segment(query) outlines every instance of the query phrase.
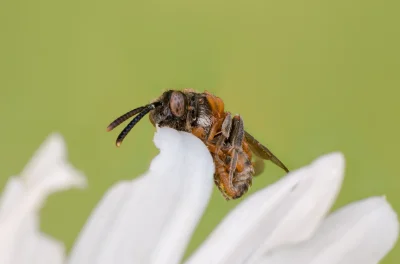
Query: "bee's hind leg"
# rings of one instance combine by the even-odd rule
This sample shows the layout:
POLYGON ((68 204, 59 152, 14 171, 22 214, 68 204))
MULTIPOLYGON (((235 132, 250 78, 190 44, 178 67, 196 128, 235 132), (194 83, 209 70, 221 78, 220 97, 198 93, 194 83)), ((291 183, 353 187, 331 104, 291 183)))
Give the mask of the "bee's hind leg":
POLYGON ((239 154, 243 151, 242 148, 242 143, 244 139, 244 124, 242 119, 239 115, 234 116, 232 121, 230 134, 229 137, 229 141, 231 145, 231 149, 230 152, 231 158, 229 166, 229 176, 228 180, 230 184, 236 192, 235 198, 239 198, 248 190, 249 184, 240 177, 234 181, 234 176, 236 172, 237 167, 239 158, 239 154))
POLYGON ((242 159, 243 154, 242 143, 244 139, 244 126, 243 121, 240 116, 236 116, 232 119, 229 115, 229 121, 225 118, 223 127, 214 150, 223 147, 227 152, 223 153, 224 160, 223 164, 220 158, 221 157, 215 158, 218 172, 215 174, 218 176, 215 180, 216 184, 227 199, 236 199, 241 197, 247 191, 251 184, 251 178, 248 177, 249 174, 248 169, 253 167, 247 167, 243 168, 243 171, 238 172, 238 167, 244 167, 239 163, 243 162, 242 159))

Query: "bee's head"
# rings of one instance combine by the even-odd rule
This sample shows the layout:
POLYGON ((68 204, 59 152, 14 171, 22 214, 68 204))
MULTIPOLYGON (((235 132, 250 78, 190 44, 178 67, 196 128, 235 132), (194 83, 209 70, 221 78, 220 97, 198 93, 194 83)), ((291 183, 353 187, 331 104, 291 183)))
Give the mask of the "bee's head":
POLYGON ((179 121, 186 121, 185 115, 187 111, 187 100, 185 94, 179 91, 174 91, 170 90, 163 93, 155 102, 161 103, 161 105, 157 107, 150 112, 150 120, 153 125, 159 125, 160 127, 165 126, 173 126, 172 122, 173 123, 180 123, 179 121))
POLYGON ((187 100, 185 94, 179 91, 170 90, 165 92, 157 99, 148 105, 137 108, 126 113, 115 120, 107 127, 107 131, 110 131, 126 120, 133 116, 135 116, 131 122, 127 125, 117 138, 116 145, 119 147, 123 140, 130 131, 146 114, 150 113, 150 120, 153 125, 157 125, 160 127, 166 126, 180 130, 184 130, 186 122, 187 104, 187 100))

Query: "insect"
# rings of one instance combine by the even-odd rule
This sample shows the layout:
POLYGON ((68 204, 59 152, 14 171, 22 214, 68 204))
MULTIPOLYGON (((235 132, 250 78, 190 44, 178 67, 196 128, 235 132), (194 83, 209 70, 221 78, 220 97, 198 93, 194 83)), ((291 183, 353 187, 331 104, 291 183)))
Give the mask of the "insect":
POLYGON ((115 144, 119 146, 133 127, 148 113, 151 123, 160 127, 169 127, 177 130, 191 133, 203 141, 208 148, 213 158, 215 166, 214 182, 227 200, 239 198, 244 195, 252 184, 252 178, 263 171, 263 160, 270 160, 285 171, 290 172, 287 168, 270 150, 259 142, 245 130, 242 118, 238 114, 232 117, 231 113, 225 111, 222 99, 208 92, 200 93, 190 89, 179 90, 169 90, 163 93, 160 97, 149 104, 132 110, 114 120, 107 128, 109 132, 128 119, 134 117, 118 136, 115 144), (259 159, 252 162, 252 153, 259 159))

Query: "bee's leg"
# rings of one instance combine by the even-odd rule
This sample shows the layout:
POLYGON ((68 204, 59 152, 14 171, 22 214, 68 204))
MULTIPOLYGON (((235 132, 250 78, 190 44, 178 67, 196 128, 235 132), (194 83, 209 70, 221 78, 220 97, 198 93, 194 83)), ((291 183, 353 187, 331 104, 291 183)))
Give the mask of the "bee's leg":
MULTIPOLYGON (((248 160, 246 154, 248 153, 243 149, 244 135, 244 126, 243 121, 240 116, 236 115, 232 120, 229 125, 231 127, 229 130, 229 135, 224 131, 220 136, 219 140, 225 136, 228 136, 229 148, 230 148, 224 157, 225 161, 222 165, 219 160, 215 159, 217 167, 215 181, 220 190, 224 195, 226 199, 236 199, 241 197, 248 190, 252 183, 252 176, 254 172, 253 168, 251 165, 251 161, 248 160)), ((226 121, 226 127, 228 127, 228 121, 226 121)))
POLYGON ((209 141, 213 140, 215 136, 216 136, 218 131, 221 127, 222 123, 223 123, 224 119, 213 118, 213 125, 211 127, 206 140, 209 141))
POLYGON ((233 118, 231 126, 231 128, 229 140, 231 144, 232 148, 231 152, 232 151, 239 150, 242 150, 242 145, 244 138, 244 124, 242 119, 239 115, 235 115, 233 118))
POLYGON ((227 112, 223 122, 222 124, 221 131, 224 138, 228 139, 231 131, 232 125, 232 120, 231 113, 229 112, 227 112))
POLYGON ((221 149, 218 149, 217 151, 216 145, 207 141, 204 142, 210 152, 215 155, 214 158, 215 156, 216 158, 217 152, 219 157, 218 161, 222 161, 220 159, 221 156, 224 156, 224 154, 221 149))
MULTIPOLYGON (((227 112, 227 113, 224 120, 222 124, 221 130, 221 134, 216 144, 215 151, 215 153, 219 153, 224 143, 229 137, 232 126, 232 120, 231 113, 227 112)), ((216 155, 215 158, 222 162, 219 157, 219 155, 216 155)))
POLYGON ((218 97, 217 97, 206 91, 205 92, 206 98, 212 112, 213 119, 213 123, 208 135, 207 140, 213 140, 218 131, 221 129, 221 126, 225 119, 224 104, 222 100, 218 97))
POLYGON ((216 162, 215 167, 214 181, 219 190, 226 200, 229 200, 236 196, 236 192, 233 187, 234 186, 229 186, 229 183, 227 182, 228 174, 226 169, 224 165, 218 162, 216 162))
POLYGON ((192 134, 199 138, 199 139, 204 140, 205 134, 206 134, 204 130, 205 129, 201 127, 197 127, 193 129, 192 130, 192 134))
POLYGON ((222 151, 220 150, 217 151, 215 144, 213 144, 210 142, 206 140, 204 140, 206 134, 204 130, 205 129, 201 127, 197 127, 193 129, 192 130, 192 134, 202 140, 207 147, 211 153, 216 154, 217 152, 220 156, 224 155, 222 151))
POLYGON ((229 185, 236 191, 236 195, 232 198, 238 198, 242 196, 247 190, 249 186, 244 183, 240 182, 234 183, 234 176, 236 172, 237 164, 238 166, 239 153, 242 152, 242 143, 244 139, 244 126, 242 118, 237 115, 233 117, 232 125, 229 140, 231 144, 232 148, 229 152, 231 152, 231 157, 229 169, 229 174, 228 179, 229 185))
POLYGON ((217 152, 218 154, 218 156, 222 156, 225 154, 220 150, 222 149, 217 149, 216 145, 204 139, 206 132, 205 134, 204 128, 200 127, 199 127, 192 129, 192 134, 202 140, 207 147, 209 151, 213 154, 217 156, 217 152))
POLYGON ((211 128, 209 133, 204 141, 209 150, 215 154, 219 162, 220 160, 219 156, 223 154, 221 151, 221 149, 225 140, 229 138, 230 133, 232 124, 232 119, 231 115, 228 111, 225 115, 224 119, 220 118, 221 119, 214 119, 214 122, 211 128), (220 133, 221 133, 220 138, 219 136, 218 140, 216 144, 209 143, 220 133), (222 130, 218 133, 217 132, 218 130, 222 130))
MULTIPOLYGON (((264 170, 265 165, 263 160, 260 158, 256 156, 255 155, 255 160, 250 164, 252 168, 252 174, 253 176, 257 176, 261 174, 264 170)), ((245 162, 247 162, 252 160, 252 153, 248 143, 245 141, 243 141, 242 146, 243 152, 246 154, 248 161, 245 162)))
MULTIPOLYGON (((239 198, 241 196, 237 189, 235 187, 233 183, 233 174, 235 170, 235 168, 232 169, 234 170, 229 170, 229 168, 226 168, 225 164, 221 163, 221 159, 214 159, 215 165, 215 172, 214 179, 215 183, 218 187, 223 195, 227 200, 239 198)), ((231 164, 236 164, 238 155, 234 155, 231 159, 230 157, 231 164)))

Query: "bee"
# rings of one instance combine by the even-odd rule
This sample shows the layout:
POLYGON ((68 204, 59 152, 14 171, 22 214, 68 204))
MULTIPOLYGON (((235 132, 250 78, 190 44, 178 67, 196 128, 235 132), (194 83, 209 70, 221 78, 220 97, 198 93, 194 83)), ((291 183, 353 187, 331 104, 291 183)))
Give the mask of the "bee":
POLYGON ((106 128, 109 132, 128 119, 135 116, 117 137, 116 144, 119 147, 124 139, 131 130, 147 113, 153 126, 166 127, 191 133, 203 141, 212 155, 215 166, 214 181, 226 200, 241 198, 248 190, 252 184, 253 177, 261 173, 264 168, 263 160, 269 160, 287 172, 290 172, 287 168, 268 148, 263 145, 245 130, 243 120, 240 115, 232 116, 230 112, 225 111, 222 99, 208 92, 200 93, 190 89, 179 90, 168 90, 150 104, 136 108, 117 118, 106 128), (252 154, 258 157, 254 162, 252 154))

